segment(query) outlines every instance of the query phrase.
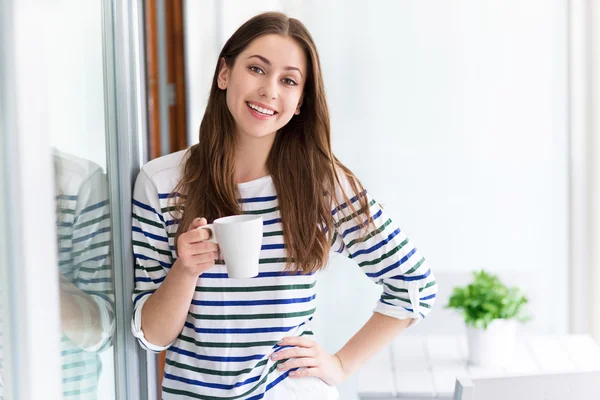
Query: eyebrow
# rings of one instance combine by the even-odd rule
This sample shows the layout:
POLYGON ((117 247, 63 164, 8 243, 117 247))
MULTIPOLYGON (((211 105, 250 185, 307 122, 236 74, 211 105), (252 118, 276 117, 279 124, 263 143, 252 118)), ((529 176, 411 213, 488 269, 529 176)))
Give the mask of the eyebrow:
MULTIPOLYGON (((248 59, 253 58, 257 58, 264 62, 266 64, 270 66, 271 66, 271 62, 266 58, 260 55, 252 55, 247 58, 248 59)), ((303 75, 299 68, 291 66, 288 66, 284 67, 284 70, 295 70, 299 72, 302 77, 303 77, 303 75)))

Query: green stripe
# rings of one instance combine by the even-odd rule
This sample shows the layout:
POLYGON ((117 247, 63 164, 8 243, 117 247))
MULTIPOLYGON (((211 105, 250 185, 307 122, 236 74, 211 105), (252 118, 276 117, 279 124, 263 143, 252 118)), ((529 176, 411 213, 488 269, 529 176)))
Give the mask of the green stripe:
POLYGON ((366 261, 359 263, 360 267, 377 264, 385 259, 390 257, 394 254, 396 253, 404 247, 408 242, 408 238, 407 238, 392 250, 378 258, 370 261, 366 261))
POLYGON ((271 213, 277 211, 279 211, 279 207, 274 207, 272 208, 259 210, 255 210, 243 211, 242 214, 247 215, 258 215, 271 213))
POLYGON ((71 396, 75 395, 78 396, 82 394, 86 394, 88 393, 95 392, 97 389, 96 385, 93 386, 84 390, 80 390, 66 391, 63 392, 63 396, 71 396))
POLYGON ((56 210, 58 214, 64 214, 75 215, 75 210, 71 209, 61 208, 57 208, 57 210, 56 210))
MULTIPOLYGON (((365 211, 367 207, 360 208, 357 212, 345 217, 345 218, 340 219, 336 224, 337 227, 341 226, 344 223, 352 220, 359 215, 363 214, 365 211)), ((368 204, 368 207, 372 207, 376 202, 374 199, 368 204)))
POLYGON ((74 230, 76 230, 84 228, 88 226, 96 224, 106 219, 110 219, 110 214, 103 214, 102 216, 85 222, 80 224, 79 223, 75 226, 74 230))
POLYGON ((136 270, 139 270, 149 272, 153 272, 162 271, 163 269, 163 267, 162 266, 150 267, 143 267, 138 264, 136 264, 135 267, 136 270))
POLYGON ((111 265, 103 265, 103 266, 92 268, 83 267, 79 268, 79 271, 82 272, 93 273, 101 271, 109 270, 113 269, 111 267, 111 265))
POLYGON ((403 275, 408 275, 413 273, 417 271, 418 269, 425 261, 424 257, 422 257, 420 261, 417 263, 416 263, 414 267, 404 273, 403 275))
POLYGON ((87 364, 87 362, 83 361, 79 361, 81 362, 77 362, 68 364, 62 366, 62 370, 65 370, 88 365, 87 364))
MULTIPOLYGON (((402 288, 398 288, 386 282, 383 282, 385 286, 386 286, 391 290, 395 292, 404 293, 408 293, 408 289, 402 288)), ((436 285, 436 281, 432 281, 428 283, 424 286, 425 287, 419 288, 419 292, 421 292, 426 289, 435 285, 436 285)))
MULTIPOLYGON (((161 208, 161 213, 164 214, 168 212, 171 212, 176 210, 176 206, 167 206, 169 207, 165 207, 161 208)), ((185 207, 183 205, 180 210, 183 211, 184 211, 185 207)))
POLYGON ((131 244, 135 245, 149 249, 159 253, 160 254, 164 255, 169 256, 171 257, 172 255, 170 250, 162 250, 155 248, 155 247, 143 242, 133 240, 131 244))
POLYGON ((137 220, 142 223, 156 227, 163 229, 165 228, 163 224, 144 218, 139 216, 134 213, 133 215, 132 213, 133 218, 137 220))
POLYGON ((268 360, 263 360, 257 363, 254 367, 241 370, 237 371, 224 371, 193 367, 189 365, 169 360, 171 359, 166 359, 166 364, 170 365, 177 368, 191 371, 203 374, 222 376, 237 376, 251 372, 255 369, 267 364, 268 360))
POLYGON ((304 289, 308 289, 312 288, 316 285, 316 281, 312 282, 314 283, 306 284, 289 285, 271 286, 258 286, 254 287, 250 286, 246 287, 201 287, 197 286, 195 291, 200 292, 251 292, 270 291, 289 290, 304 289))
MULTIPOLYGON (((383 300, 399 300, 407 303, 412 304, 410 300, 411 299, 407 299, 395 296, 388 294, 383 294, 382 297, 383 300)), ((419 304, 421 306, 426 308, 430 308, 432 307, 428 304, 420 301, 419 304)))
POLYGON ((191 343, 201 347, 212 348, 242 348, 261 347, 266 346, 273 347, 278 341, 247 342, 204 342, 198 341, 190 337, 180 334, 178 338, 185 342, 191 343))
POLYGON ((274 231, 272 232, 263 232, 263 237, 281 236, 283 236, 283 232, 281 231, 274 231))
POLYGON ((235 314, 225 315, 221 314, 217 315, 198 314, 189 312, 189 314, 196 319, 201 320, 247 320, 270 319, 289 318, 312 315, 316 309, 314 308, 309 310, 305 311, 289 313, 281 313, 259 314, 235 314))
POLYGON ((77 252, 73 252, 72 255, 75 258, 94 249, 101 248, 109 248, 110 245, 110 241, 105 241, 103 242, 95 243, 89 246, 84 249, 77 252))
POLYGON ((347 246, 349 248, 358 243, 366 241, 372 237, 384 231, 386 227, 392 223, 391 219, 388 219, 383 225, 367 235, 363 238, 359 238, 351 241, 347 246))

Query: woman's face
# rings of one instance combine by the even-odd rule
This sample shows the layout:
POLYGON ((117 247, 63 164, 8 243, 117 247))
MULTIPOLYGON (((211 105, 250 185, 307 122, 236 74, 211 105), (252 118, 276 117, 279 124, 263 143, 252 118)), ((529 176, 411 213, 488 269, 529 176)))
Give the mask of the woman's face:
POLYGON ((226 90, 227 105, 236 123, 237 129, 237 134, 257 138, 273 135, 290 121, 294 114, 299 114, 306 75, 306 58, 304 52, 295 40, 290 37, 273 34, 268 34, 260 37, 251 42, 235 61, 233 68, 228 68, 223 61, 218 80, 219 89, 226 90))

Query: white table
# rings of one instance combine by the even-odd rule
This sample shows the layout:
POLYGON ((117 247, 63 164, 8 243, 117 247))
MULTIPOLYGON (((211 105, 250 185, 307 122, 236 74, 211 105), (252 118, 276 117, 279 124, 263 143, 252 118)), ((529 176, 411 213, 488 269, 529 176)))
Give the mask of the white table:
POLYGON ((467 364, 467 344, 465 336, 401 336, 374 357, 358 372, 358 392, 360 400, 375 399, 423 399, 427 398, 452 399, 457 376, 477 377, 527 374, 532 373, 589 370, 600 370, 600 347, 589 335, 542 336, 529 336, 519 337, 511 365, 506 368, 486 368, 471 366, 467 364))

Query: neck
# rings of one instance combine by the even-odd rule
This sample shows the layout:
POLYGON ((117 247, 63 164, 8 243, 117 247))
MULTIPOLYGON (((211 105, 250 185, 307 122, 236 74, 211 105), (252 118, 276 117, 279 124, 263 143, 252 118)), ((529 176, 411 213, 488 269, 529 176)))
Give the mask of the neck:
POLYGON ((275 138, 275 132, 274 134, 259 138, 249 137, 248 136, 242 137, 238 136, 236 146, 235 164, 236 174, 236 183, 241 183, 251 181, 269 175, 267 164, 268 156, 275 138))

